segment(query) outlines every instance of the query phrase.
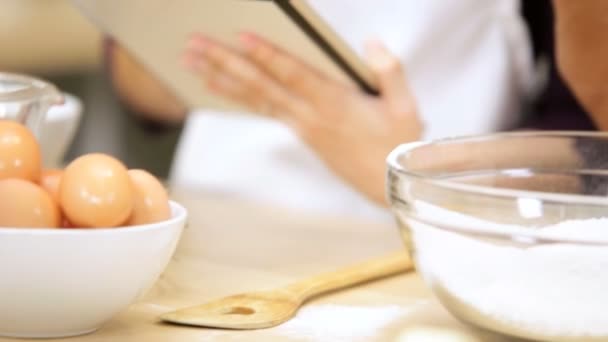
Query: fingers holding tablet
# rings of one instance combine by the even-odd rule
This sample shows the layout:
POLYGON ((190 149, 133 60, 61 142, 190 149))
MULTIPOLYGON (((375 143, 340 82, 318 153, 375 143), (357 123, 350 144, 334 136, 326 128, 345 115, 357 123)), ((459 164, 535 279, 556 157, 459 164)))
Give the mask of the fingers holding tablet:
POLYGON ((199 34, 194 34, 187 44, 183 62, 190 69, 200 74, 209 89, 254 110, 265 110, 266 112, 259 113, 278 117, 288 122, 306 115, 310 112, 303 101, 283 87, 242 53, 221 43, 199 34), (274 109, 268 114, 269 108, 274 109))
POLYGON ((262 38, 252 33, 244 33, 240 35, 240 41, 243 46, 244 54, 261 69, 276 80, 283 86, 299 96, 313 102, 318 102, 326 100, 326 97, 331 96, 339 85, 335 82, 316 69, 311 67, 306 62, 302 61, 262 38))

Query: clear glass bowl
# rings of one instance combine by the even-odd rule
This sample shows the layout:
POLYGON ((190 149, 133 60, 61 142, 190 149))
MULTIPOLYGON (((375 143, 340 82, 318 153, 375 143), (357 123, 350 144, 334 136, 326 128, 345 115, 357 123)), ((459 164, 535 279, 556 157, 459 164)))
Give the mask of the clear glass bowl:
POLYGON ((26 125, 38 139, 41 136, 39 130, 44 121, 47 111, 51 106, 62 104, 64 100, 63 95, 54 85, 44 80, 27 75, 3 72, 0 72, 0 120, 12 120, 26 125))
POLYGON ((404 144, 396 148, 387 159, 388 167, 387 192, 405 244, 415 261, 418 272, 439 300, 455 317, 474 326, 503 335, 536 340, 565 341, 608 341, 608 174, 608 134, 588 132, 518 132, 404 144))

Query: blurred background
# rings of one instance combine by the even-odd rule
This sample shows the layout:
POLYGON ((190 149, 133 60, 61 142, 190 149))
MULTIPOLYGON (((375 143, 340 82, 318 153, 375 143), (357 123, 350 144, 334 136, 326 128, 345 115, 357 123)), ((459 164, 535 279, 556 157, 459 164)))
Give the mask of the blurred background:
POLYGON ((70 160, 79 155, 91 152, 101 152, 110 154, 120 159, 131 168, 145 168, 160 177, 167 177, 174 149, 181 131, 181 127, 165 128, 160 129, 147 126, 136 120, 133 114, 121 105, 111 87, 110 82, 102 64, 101 34, 65 0, 1 0, 2 9, 0 13, 0 44, 3 48, 0 54, 0 70, 4 71, 25 73, 49 80, 64 91, 75 95, 82 101, 84 109, 79 128, 74 141, 65 159, 70 160))

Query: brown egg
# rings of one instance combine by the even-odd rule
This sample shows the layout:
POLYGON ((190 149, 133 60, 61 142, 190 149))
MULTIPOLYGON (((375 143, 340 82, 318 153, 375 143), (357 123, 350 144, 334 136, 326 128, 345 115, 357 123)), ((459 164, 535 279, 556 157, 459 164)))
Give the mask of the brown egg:
POLYGON ((168 196, 166 191, 162 184, 158 181, 156 177, 146 171, 134 169, 128 172, 134 187, 135 196, 133 212, 128 222, 129 225, 137 225, 158 222, 169 219, 171 215, 168 196))
POLYGON ((63 228, 70 229, 75 227, 65 218, 64 217, 61 221, 60 227, 63 228))
POLYGON ((41 169, 41 155, 40 148, 34 136, 29 129, 23 125, 16 122, 4 120, 0 120, 0 179, 15 178, 25 179, 35 182, 39 181, 41 169))
POLYGON ((0 181, 0 227, 41 228, 54 228, 59 227, 61 217, 58 206, 47 192, 37 185, 28 181, 20 179, 5 179, 0 181))
POLYGON ((124 224, 131 214, 134 200, 133 187, 126 168, 121 162, 110 156, 102 154, 89 154, 77 158, 66 167, 62 176, 59 189, 59 201, 64 214, 68 221, 75 227, 116 227, 124 224))
POLYGON ((59 203, 59 188, 61 177, 63 174, 63 170, 57 169, 44 169, 41 174, 40 183, 41 187, 47 191, 55 201, 57 203, 59 203))

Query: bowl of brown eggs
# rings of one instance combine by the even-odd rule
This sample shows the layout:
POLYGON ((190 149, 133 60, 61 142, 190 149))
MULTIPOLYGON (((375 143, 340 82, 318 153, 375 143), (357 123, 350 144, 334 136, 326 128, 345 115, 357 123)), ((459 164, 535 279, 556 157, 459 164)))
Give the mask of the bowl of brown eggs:
POLYGON ((31 338, 48 338, 72 336, 93 332, 143 295, 155 282, 166 267, 174 252, 187 218, 187 210, 170 199, 162 183, 154 176, 144 170, 130 170, 118 160, 108 155, 96 153, 79 156, 63 169, 43 169, 40 147, 33 134, 24 126, 16 122, 0 120, 0 336, 31 338))

